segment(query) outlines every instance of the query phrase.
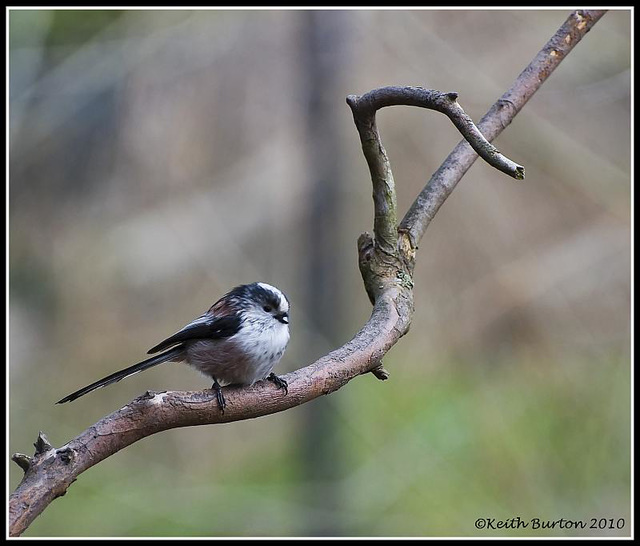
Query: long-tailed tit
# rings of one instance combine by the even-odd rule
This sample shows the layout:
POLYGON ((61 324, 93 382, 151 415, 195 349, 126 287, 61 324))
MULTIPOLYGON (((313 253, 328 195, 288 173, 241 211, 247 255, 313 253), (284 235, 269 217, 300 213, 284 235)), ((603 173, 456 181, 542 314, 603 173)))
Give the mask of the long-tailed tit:
POLYGON ((148 354, 165 351, 157 355, 99 380, 61 399, 58 404, 72 401, 94 390, 116 382, 164 362, 185 362, 213 379, 212 389, 216 391, 217 402, 223 413, 226 404, 220 385, 249 385, 266 378, 287 393, 287 382, 271 372, 281 358, 289 340, 289 301, 282 292, 269 284, 260 282, 238 286, 223 296, 205 313, 171 336, 149 350, 148 354))

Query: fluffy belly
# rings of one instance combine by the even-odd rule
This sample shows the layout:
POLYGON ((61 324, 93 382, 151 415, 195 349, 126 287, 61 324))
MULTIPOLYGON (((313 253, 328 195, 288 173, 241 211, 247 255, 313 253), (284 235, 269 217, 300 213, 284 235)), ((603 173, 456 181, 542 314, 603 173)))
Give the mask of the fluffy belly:
POLYGON ((234 384, 249 385, 268 376, 283 354, 284 348, 255 344, 250 352, 228 339, 223 342, 208 340, 189 342, 186 348, 187 362, 202 373, 224 385, 234 384))

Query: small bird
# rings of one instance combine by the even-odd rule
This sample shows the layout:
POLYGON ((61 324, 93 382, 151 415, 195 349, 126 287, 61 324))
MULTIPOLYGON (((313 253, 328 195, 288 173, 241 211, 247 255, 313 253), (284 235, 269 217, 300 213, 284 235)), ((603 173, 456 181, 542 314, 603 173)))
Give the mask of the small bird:
POLYGON ((289 340, 289 300, 280 290, 266 283, 256 282, 235 287, 213 304, 209 310, 166 339, 149 350, 148 354, 164 351, 155 356, 105 377, 61 399, 58 404, 72 401, 94 390, 116 382, 164 362, 185 362, 211 378, 219 407, 223 414, 226 403, 220 385, 250 385, 261 379, 267 379, 288 393, 288 383, 271 371, 282 357, 289 340))

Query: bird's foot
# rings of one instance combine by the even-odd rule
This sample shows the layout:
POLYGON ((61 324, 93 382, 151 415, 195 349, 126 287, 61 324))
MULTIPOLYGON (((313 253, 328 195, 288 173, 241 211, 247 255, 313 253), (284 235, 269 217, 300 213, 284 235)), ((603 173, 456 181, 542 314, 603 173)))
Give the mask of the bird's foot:
POLYGON ((288 385, 287 381, 279 377, 274 373, 272 372, 266 379, 274 383, 275 384, 277 388, 285 390, 285 394, 288 394, 288 385))
POLYGON ((220 385, 214 377, 214 381, 211 390, 215 391, 217 402, 220 409, 223 414, 226 406, 226 402, 220 385))

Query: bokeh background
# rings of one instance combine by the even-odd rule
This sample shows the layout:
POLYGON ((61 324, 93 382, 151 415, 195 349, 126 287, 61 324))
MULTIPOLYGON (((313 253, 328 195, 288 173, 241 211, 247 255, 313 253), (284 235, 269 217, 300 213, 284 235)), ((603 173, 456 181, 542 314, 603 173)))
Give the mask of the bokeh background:
MULTIPOLYGON (((460 93, 460 103, 477 122, 570 14, 568 10, 364 10, 348 11, 10 10, 10 27, 10 263, 9 452, 29 452, 40 429, 58 446, 147 389, 200 389, 210 386, 200 374, 182 365, 164 365, 63 406, 53 406, 61 396, 144 357, 147 349, 188 322, 235 284, 260 280, 279 286, 292 300, 292 339, 278 372, 300 368, 348 340, 368 318, 370 306, 357 269, 356 239, 373 225, 370 180, 345 96, 385 85, 415 85, 460 93)), ((335 393, 284 413, 245 422, 168 431, 141 441, 87 471, 31 525, 24 536, 597 536, 630 534, 630 301, 631 297, 630 72, 630 11, 610 11, 572 52, 494 144, 510 158, 526 167, 527 179, 520 183, 477 161, 441 209, 420 245, 415 276, 415 317, 411 330, 384 359, 392 377, 384 384, 367 374, 335 393), (516 518, 626 520, 624 529, 482 531, 474 527, 476 518, 516 518)), ((380 130, 394 169, 401 215, 461 137, 444 115, 400 106, 379 113, 380 130)), ((20 482, 21 470, 10 464, 10 490, 20 482)))

